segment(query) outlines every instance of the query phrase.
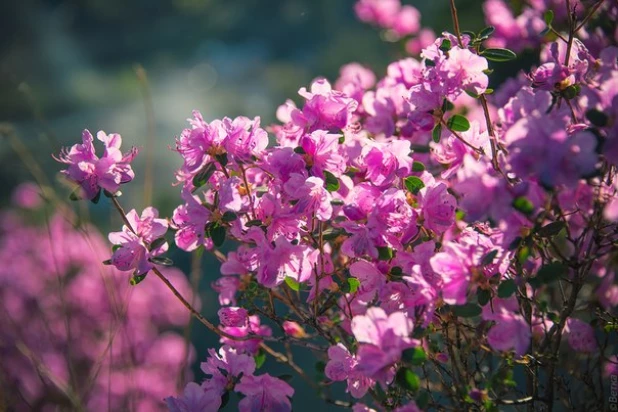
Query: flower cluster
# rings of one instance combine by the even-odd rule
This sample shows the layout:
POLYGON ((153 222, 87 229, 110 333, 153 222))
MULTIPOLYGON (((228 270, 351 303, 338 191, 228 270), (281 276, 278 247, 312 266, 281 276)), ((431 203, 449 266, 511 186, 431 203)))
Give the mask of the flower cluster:
MULTIPOLYGON (((598 5, 588 9, 573 1, 566 15, 549 13, 555 2, 532 2, 516 18, 501 0, 489 0, 484 4, 492 26, 479 32, 445 33, 423 45, 419 59, 409 57, 391 63, 382 79, 360 64, 345 65, 334 84, 321 77, 299 90, 300 104, 288 100, 276 110, 279 123, 263 130, 259 118, 236 117, 207 122, 197 110, 175 142, 183 163, 176 176, 181 202, 169 220, 159 219, 155 208, 124 214, 113 191, 95 171, 95 186, 107 190, 127 225, 108 239, 116 245, 110 263, 141 281, 168 248, 164 236, 169 227, 175 231, 175 246, 187 252, 211 251, 221 262, 221 275, 211 283, 219 295, 219 327, 203 322, 219 335, 223 346, 201 366, 208 378, 200 384, 190 382, 183 395, 166 399, 171 410, 216 410, 234 392, 240 395, 240 410, 291 410, 292 387, 278 377, 254 374, 266 353, 287 364, 317 388, 322 399, 367 411, 370 396, 378 410, 415 411, 425 407, 494 410, 501 404, 524 404, 553 409, 558 374, 571 374, 574 388, 596 394, 600 384, 588 378, 595 368, 612 363, 607 335, 615 332, 618 321, 612 313, 618 304, 618 287, 615 283, 618 206, 617 181, 618 49, 592 37, 595 11, 616 15, 616 5, 598 5), (516 49, 537 48, 540 65, 492 90, 489 77, 495 66, 518 57, 504 45, 516 49), (290 344, 321 351, 317 384, 294 363, 290 344), (334 401, 326 387, 345 380, 352 402, 334 401), (526 387, 537 387, 541 376, 547 383, 519 401, 510 399, 526 387), (596 356, 584 373, 574 372, 585 357, 596 356), (229 239, 239 246, 226 254, 219 247, 229 239), (283 342, 287 355, 270 347, 283 342), (515 380, 527 375, 528 386, 515 380), (436 398, 427 389, 444 394, 436 398)), ((418 33, 418 11, 395 0, 359 0, 355 9, 360 18, 403 36, 418 33)), ((66 175, 81 185, 85 180, 72 170, 83 167, 83 144, 60 158, 70 165, 66 175)), ((117 150, 120 140, 99 138, 117 150)))
MULTIPOLYGON (((193 361, 192 347, 179 335, 169 329, 185 326, 189 320, 188 312, 160 282, 144 282, 138 290, 131 287, 123 273, 110 266, 102 266, 101 262, 109 253, 105 240, 94 226, 82 224, 76 228, 77 220, 67 209, 60 210, 41 226, 25 222, 42 222, 49 211, 36 185, 28 184, 18 187, 13 198, 18 208, 3 211, 0 217, 0 258, 4 263, 0 268, 0 356, 3 360, 0 370, 3 384, 3 399, 16 410, 65 408, 95 410, 163 410, 161 399, 176 390, 178 381, 189 378, 182 365, 193 361)), ((185 275, 175 268, 165 268, 164 274, 187 297, 191 297, 190 287, 185 275)))

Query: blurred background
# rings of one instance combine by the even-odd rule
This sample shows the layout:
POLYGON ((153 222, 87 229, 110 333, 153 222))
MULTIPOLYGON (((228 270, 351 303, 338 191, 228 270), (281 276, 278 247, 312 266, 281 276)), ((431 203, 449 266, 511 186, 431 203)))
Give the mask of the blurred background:
MULTIPOLYGON (((289 97, 299 103, 298 89, 309 85, 312 79, 323 75, 333 83, 342 64, 358 62, 371 68, 381 78, 389 62, 406 56, 403 44, 385 41, 383 33, 356 20, 352 0, 11 0, 0 2, 0 123, 14 129, 16 138, 27 147, 51 181, 61 167, 50 157, 62 147, 79 141, 83 129, 121 133, 124 147, 145 145, 149 134, 154 135, 155 183, 153 204, 167 217, 180 202, 179 188, 173 186, 173 171, 181 164, 179 155, 169 149, 194 109, 199 109, 207 121, 225 116, 261 116, 263 126, 275 123, 275 109, 289 97)), ((7 206, 12 191, 21 182, 32 179, 29 170, 5 141, 0 141, 0 206, 7 206)), ((403 1, 414 6, 422 13, 422 24, 438 33, 452 29, 448 1, 418 1, 403 1)), ((202 300, 202 312, 215 322, 218 305, 209 285, 218 275, 217 263, 205 256, 199 294, 202 300)), ((141 155, 135 161, 136 180, 124 190, 123 203, 127 209, 144 207, 142 196, 145 156, 141 155)), ((483 27, 481 1, 461 0, 458 5, 463 30, 477 30, 483 27)), ((119 228, 120 223, 106 199, 89 210, 93 222, 104 231, 112 227, 119 228)), ((205 359, 207 348, 216 345, 216 339, 197 324, 191 333, 199 362, 205 359)), ((304 390, 293 382, 298 394, 294 402, 294 410, 309 410, 304 400, 312 399, 311 389, 304 390)), ((172 252, 172 258, 186 274, 190 268, 190 256, 172 252)), ((289 372, 269 360, 266 371, 275 374, 289 372)), ((69 191, 58 185, 61 197, 69 191)), ((200 380, 199 367, 193 367, 200 380)))

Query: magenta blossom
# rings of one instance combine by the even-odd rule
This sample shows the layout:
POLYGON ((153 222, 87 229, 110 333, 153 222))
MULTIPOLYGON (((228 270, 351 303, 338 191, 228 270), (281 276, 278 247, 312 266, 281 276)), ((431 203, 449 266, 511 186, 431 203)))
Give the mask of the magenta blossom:
POLYGON ((258 412, 262 411, 285 412, 291 411, 291 404, 289 399, 294 393, 294 389, 284 381, 273 377, 268 374, 257 376, 244 376, 236 386, 236 390, 246 396, 239 402, 239 411, 244 412, 258 412))
POLYGON ((167 251, 169 245, 165 241, 152 245, 155 240, 160 239, 167 232, 168 224, 166 220, 158 218, 158 211, 152 207, 147 207, 142 213, 140 218, 134 209, 127 213, 126 218, 131 227, 124 225, 121 232, 111 232, 108 237, 110 242, 115 245, 120 246, 114 252, 111 259, 111 263, 117 268, 122 271, 134 271, 136 276, 145 274, 153 267, 152 258, 161 255, 167 251))
POLYGON ((123 155, 120 149, 122 139, 119 134, 106 135, 102 130, 97 133, 97 139, 104 143, 105 150, 102 158, 96 157, 93 141, 93 136, 87 129, 82 132, 82 144, 75 144, 69 149, 64 148, 55 160, 70 165, 62 173, 67 179, 80 187, 81 195, 91 200, 96 199, 102 189, 112 193, 117 192, 121 184, 130 182, 134 177, 134 172, 129 164, 137 154, 137 149, 133 148, 127 153, 123 155))

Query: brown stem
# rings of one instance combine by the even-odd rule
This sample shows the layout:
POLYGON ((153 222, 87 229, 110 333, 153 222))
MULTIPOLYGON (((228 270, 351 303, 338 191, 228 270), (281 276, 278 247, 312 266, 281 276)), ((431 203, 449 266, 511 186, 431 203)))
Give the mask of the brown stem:
POLYGON ((461 36, 460 29, 455 1, 454 0, 450 0, 450 6, 453 23, 456 36, 457 36, 458 42, 460 47, 463 47, 463 44, 461 36))
POLYGON ((604 0, 600 0, 599 2, 595 4, 589 13, 575 29, 575 32, 577 32, 582 28, 585 26, 585 25, 604 2, 604 0))

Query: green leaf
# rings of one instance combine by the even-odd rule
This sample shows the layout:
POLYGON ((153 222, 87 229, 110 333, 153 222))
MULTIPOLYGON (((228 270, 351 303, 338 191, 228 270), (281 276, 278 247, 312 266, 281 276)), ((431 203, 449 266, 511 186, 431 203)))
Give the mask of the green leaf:
POLYGON ((210 237, 212 240, 214 245, 218 247, 222 246, 225 240, 226 234, 226 228, 216 223, 210 227, 209 232, 210 237))
POLYGON ((114 252, 121 248, 123 246, 121 245, 113 245, 112 248, 112 252, 114 252))
POLYGON ((526 215, 531 215, 534 211, 534 206, 530 200, 523 196, 522 196, 515 198, 512 204, 513 207, 520 212, 526 215))
POLYGON ((254 357, 255 362, 256 366, 256 369, 259 369, 265 363, 266 359, 266 354, 261 348, 256 355, 254 357))
POLYGON ((451 117, 447 120, 447 125, 450 130, 461 132, 464 132, 470 129, 470 124, 468 120, 463 116, 459 115, 455 115, 451 117))
POLYGON ((225 391, 223 395, 221 397, 221 403, 219 409, 220 410, 224 409, 225 407, 228 403, 230 399, 230 391, 225 391))
POLYGON ((560 231, 566 227, 565 223, 561 221, 556 221, 548 224, 538 229, 537 234, 541 237, 546 238, 550 238, 555 236, 560 233, 560 231))
POLYGON ((233 212, 229 211, 226 211, 222 216, 222 220, 225 222, 231 222, 237 219, 237 215, 233 212))
POLYGON ((413 162, 412 171, 415 172, 421 172, 425 170, 426 170, 426 168, 424 164, 421 162, 415 161, 413 162))
POLYGON ((340 184, 338 180, 331 172, 325 171, 324 172, 325 178, 326 188, 329 192, 333 192, 339 190, 340 186, 340 184))
POLYGON ((260 226, 262 225, 262 221, 259 219, 254 219, 256 220, 251 220, 246 223, 245 226, 249 227, 256 226, 260 226))
POLYGON ((559 279, 562 275, 566 274, 568 270, 568 266, 566 264, 556 261, 555 261, 541 267, 534 278, 530 278, 528 282, 533 288, 537 288, 543 285, 551 283, 559 279))
POLYGON ((415 402, 418 407, 422 410, 424 410, 428 409, 428 407, 430 399, 430 393, 426 390, 422 390, 418 395, 415 402))
POLYGON ((494 33, 495 29, 493 26, 488 26, 479 32, 478 36, 478 40, 480 41, 485 40, 488 38, 494 33))
POLYGON ((194 177, 192 181, 193 185, 198 188, 206 184, 209 180, 216 170, 216 165, 213 161, 207 165, 199 172, 194 177))
POLYGON ((129 281, 130 285, 134 286, 138 284, 144 280, 147 275, 147 273, 145 274, 132 276, 129 281))
POLYGON ((440 141, 442 130, 442 125, 441 123, 437 123, 432 131, 432 138, 435 143, 439 143, 440 141))
POLYGON ((400 387, 408 391, 416 392, 420 387, 420 380, 418 376, 413 372, 409 369, 404 367, 399 369, 396 375, 395 380, 400 387))
POLYGON ((99 190, 95 196, 95 197, 91 199, 91 202, 94 204, 98 204, 99 201, 101 196, 101 190, 99 190))
POLYGON ((505 62, 513 60, 517 58, 517 55, 512 51, 508 49, 498 48, 489 48, 482 51, 480 54, 488 60, 499 62, 505 62))
POLYGON ((443 101, 441 109, 443 113, 447 113, 446 112, 454 109, 454 104, 447 99, 445 98, 443 101))
POLYGON ((300 155, 306 154, 305 150, 300 146, 299 146, 295 148, 294 147, 294 152, 298 154, 302 154, 300 155))
POLYGON ((409 176, 404 179, 404 184, 408 191, 415 195, 418 194, 421 189, 425 187, 425 185, 423 181, 419 178, 415 176, 409 176))
POLYGON ((608 123, 609 119, 607 115, 605 113, 595 109, 591 109, 586 112, 586 117, 594 126, 599 127, 605 127, 608 123))
POLYGON ((477 99, 481 96, 470 90, 464 90, 465 93, 471 97, 477 99))
POLYGON ((377 247, 379 256, 379 260, 389 260, 393 258, 393 249, 392 249, 388 247, 377 247))
POLYGON ((444 52, 446 52, 450 50, 452 46, 451 41, 448 39, 443 39, 443 40, 440 46, 440 50, 441 50, 444 52))
POLYGON ((580 94, 581 88, 578 84, 574 84, 574 85, 569 86, 565 89, 562 92, 562 96, 568 100, 574 99, 575 98, 580 94))
POLYGON ((472 303, 468 303, 463 305, 451 305, 451 309, 456 316, 466 318, 474 317, 480 315, 482 311, 481 307, 476 304, 472 303))
POLYGON ((341 206, 345 204, 345 202, 341 199, 334 199, 330 201, 331 205, 336 206, 341 206))
POLYGON ((507 298, 513 295, 517 289, 517 285, 516 285, 514 280, 512 279, 508 279, 501 282, 498 288, 498 296, 501 298, 507 298))
POLYGON ((558 324, 559 322, 559 315, 553 312, 549 312, 548 311, 547 316, 553 323, 558 324))
POLYGON ((391 268, 390 272, 391 276, 396 277, 400 277, 403 275, 403 271, 401 267, 397 266, 395 266, 391 268))
POLYGON ((294 279, 292 277, 286 276, 285 281, 289 288, 295 291, 299 291, 300 289, 300 284, 294 279))
POLYGON ((491 293, 489 290, 485 289, 478 288, 477 291, 477 299, 478 303, 482 306, 484 306, 490 301, 491 297, 491 293))
POLYGON ((406 362, 412 365, 417 366, 422 365, 427 359, 427 355, 423 348, 419 346, 407 349, 402 352, 402 359, 406 362))
POLYGON ((72 201, 77 201, 81 200, 81 198, 79 194, 81 192, 81 188, 79 187, 78 187, 70 193, 69 198, 72 201))
POLYGON ((341 135, 338 140, 338 144, 343 144, 345 141, 345 135, 341 135))
POLYGON ((548 26, 551 26, 553 22, 554 18, 554 14, 552 10, 550 9, 546 11, 545 11, 543 15, 543 18, 545 22, 548 26))
POLYGON ((349 287, 350 294, 351 293, 356 293, 360 285, 360 281, 357 278, 351 277, 347 279, 347 280, 349 287))
POLYGON ((153 257, 149 259, 149 261, 155 264, 163 266, 171 266, 173 265, 173 261, 171 259, 164 257, 153 257))
POLYGON ((221 154, 215 155, 215 157, 222 167, 224 167, 226 166, 228 162, 227 153, 225 153, 221 154))
POLYGON ((482 266, 486 266, 492 264, 496 257, 498 253, 498 250, 493 250, 489 252, 481 259, 481 264, 482 266))
MULTIPOLYGON (((167 242, 165 238, 157 238, 159 239, 155 239, 150 245, 150 250, 154 250, 160 247, 167 242)), ((120 245, 115 245, 118 246, 120 245)))

